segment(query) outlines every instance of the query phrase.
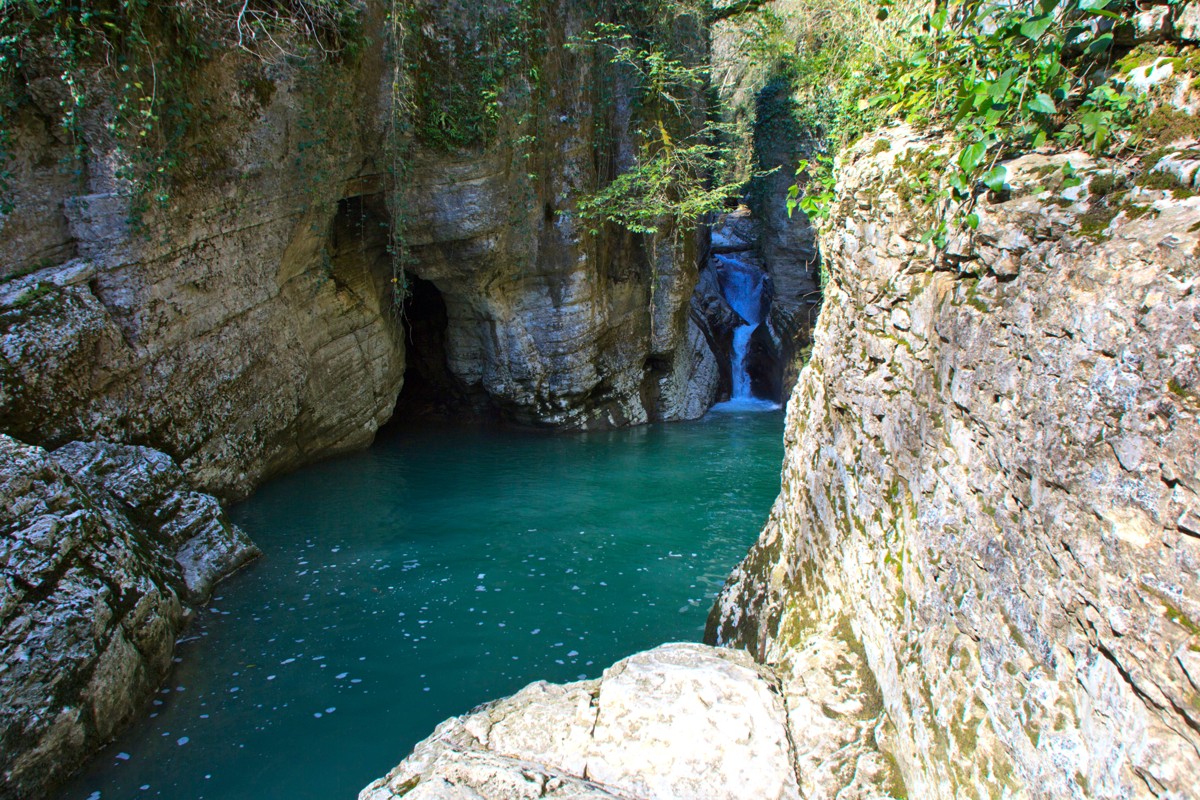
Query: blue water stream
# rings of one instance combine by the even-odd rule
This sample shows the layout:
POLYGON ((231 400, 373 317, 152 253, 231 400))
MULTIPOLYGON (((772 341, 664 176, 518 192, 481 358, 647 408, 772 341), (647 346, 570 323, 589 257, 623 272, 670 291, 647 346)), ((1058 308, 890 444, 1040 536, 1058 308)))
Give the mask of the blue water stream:
POLYGON ((242 799, 352 798, 363 785, 392 767, 442 719, 516 690, 532 680, 566 681, 596 676, 614 660, 665 641, 699 639, 714 594, 757 535, 780 485, 782 414, 711 414, 703 421, 583 435, 550 435, 498 430, 432 427, 394 432, 363 453, 322 463, 271 482, 230 512, 267 555, 221 587, 184 636, 174 672, 145 717, 108 749, 59 796, 64 800, 159 797, 242 799))

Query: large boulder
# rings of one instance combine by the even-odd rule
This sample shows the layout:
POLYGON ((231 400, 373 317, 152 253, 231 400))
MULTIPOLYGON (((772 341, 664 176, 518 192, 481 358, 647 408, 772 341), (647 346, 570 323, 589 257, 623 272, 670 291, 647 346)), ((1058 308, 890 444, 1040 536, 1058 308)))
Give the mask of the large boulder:
MULTIPOLYGON (((1007 163, 1010 191, 979 199, 979 228, 938 253, 920 241, 931 220, 911 196, 897 161, 927 158, 942 145, 901 127, 882 131, 845 154, 840 175, 840 203, 821 244, 832 274, 812 356, 788 405, 782 490, 764 532, 722 592, 710 619, 708 641, 745 648, 788 678, 819 622, 845 614, 849 635, 859 642, 893 733, 885 737, 911 797, 1186 798, 1200 785, 1200 378, 1200 295, 1200 199, 1127 173, 1129 165, 1098 163, 1084 153, 1023 156, 1007 163), (1070 160, 1083 185, 1063 185, 1063 164, 1070 160)), ((1135 166, 1147 176, 1154 162, 1135 166)))
POLYGON ((147 448, 99 443, 72 443, 51 454, 0 434, 0 673, 0 798, 34 798, 68 775, 92 751, 110 739, 154 693, 171 666, 175 638, 185 624, 190 607, 205 600, 215 582, 259 554, 241 530, 227 522, 213 497, 190 491, 180 469, 165 455, 147 448))
POLYGON ((629 657, 608 669, 600 679, 561 685, 536 682, 509 698, 485 705, 464 716, 447 720, 390 774, 364 789, 359 800, 391 800, 395 798, 486 798, 490 800, 553 797, 665 800, 736 800, 751 797, 767 800, 793 800, 801 797, 793 767, 793 753, 778 679, 743 653, 691 644, 670 644, 629 657))

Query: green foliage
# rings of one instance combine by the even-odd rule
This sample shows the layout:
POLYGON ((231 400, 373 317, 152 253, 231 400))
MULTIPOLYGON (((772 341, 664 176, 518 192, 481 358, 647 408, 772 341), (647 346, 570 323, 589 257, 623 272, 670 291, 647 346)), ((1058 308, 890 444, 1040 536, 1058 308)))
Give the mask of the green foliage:
POLYGON ((664 220, 672 220, 676 229, 695 222, 711 211, 719 209, 742 186, 740 181, 728 183, 713 182, 709 176, 720 174, 727 166, 726 157, 728 150, 720 146, 703 142, 691 144, 670 142, 659 146, 645 148, 643 156, 635 166, 592 195, 578 200, 577 211, 581 219, 593 226, 609 221, 637 233, 656 233, 664 220))
MULTIPOLYGON (((935 5, 907 26, 890 52, 861 54, 842 87, 856 114, 844 109, 836 125, 842 144, 890 119, 900 118, 918 127, 937 127, 950 133, 958 148, 937 181, 919 188, 936 211, 926 238, 942 248, 953 229, 974 228, 979 220, 972 207, 982 191, 1003 191, 1007 174, 999 162, 1009 154, 1046 145, 1083 146, 1098 154, 1137 143, 1137 122, 1149 112, 1148 101, 1110 75, 1116 45, 1112 27, 1124 24, 1131 9, 1120 5, 1123 0, 1019 0, 1005 4, 991 0, 948 0, 935 5)), ((886 19, 897 6, 893 0, 881 0, 879 16, 886 19)))
POLYGON ((435 5, 393 1, 391 18, 396 46, 393 56, 406 65, 398 110, 407 115, 413 132, 424 143, 444 150, 486 143, 496 136, 504 108, 519 107, 525 112, 520 122, 529 122, 529 99, 538 93, 541 83, 541 65, 546 53, 548 39, 544 22, 545 0, 514 0, 493 6, 479 2, 472 7, 473 19, 457 20, 451 27, 439 22, 435 5))
POLYGON ((84 131, 89 119, 99 120, 115 146, 119 177, 130 193, 135 220, 153 204, 166 204, 173 177, 186 170, 189 139, 208 118, 202 101, 197 98, 196 77, 217 46, 239 46, 259 56, 271 53, 303 57, 315 50, 322 58, 343 55, 356 32, 357 18, 351 0, 248 0, 242 4, 211 0, 156 2, 152 0, 9 0, 0 5, 0 195, 0 211, 13 209, 9 187, 15 118, 30 101, 29 82, 46 74, 58 76, 57 109, 49 109, 72 148, 72 164, 65 165, 80 174, 89 145, 95 145, 95 132, 84 131))
POLYGON ((656 233, 664 222, 670 221, 677 230, 720 208, 741 189, 742 181, 731 175, 731 150, 720 124, 700 116, 709 79, 709 64, 689 62, 687 52, 670 53, 671 42, 663 37, 639 38, 625 24, 599 23, 585 35, 567 43, 570 49, 593 49, 608 65, 633 84, 637 162, 576 205, 576 214, 596 232, 602 223, 614 223, 636 233, 656 233))
POLYGON ((818 154, 816 168, 809 174, 810 161, 802 159, 796 169, 797 182, 790 187, 787 196, 787 210, 790 218, 798 208, 810 219, 820 220, 828 218, 834 197, 835 179, 833 175, 833 158, 824 154, 818 154), (801 185, 806 186, 801 196, 801 185))

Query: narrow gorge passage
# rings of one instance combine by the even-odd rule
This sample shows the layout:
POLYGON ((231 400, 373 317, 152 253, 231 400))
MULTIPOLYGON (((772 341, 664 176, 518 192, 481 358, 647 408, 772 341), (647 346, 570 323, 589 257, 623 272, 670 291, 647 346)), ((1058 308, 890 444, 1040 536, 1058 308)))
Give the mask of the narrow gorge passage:
POLYGON ((555 436, 493 429, 424 425, 390 431, 367 452, 316 465, 269 483, 230 513, 267 554, 220 590, 191 626, 176 653, 176 668, 145 718, 93 761, 93 766, 58 795, 63 800, 136 797, 217 798, 349 797, 409 752, 442 719, 537 680, 566 681, 598 676, 612 661, 666 641, 698 641, 713 597, 759 530, 779 489, 782 414, 721 414, 700 421, 600 433, 555 436))

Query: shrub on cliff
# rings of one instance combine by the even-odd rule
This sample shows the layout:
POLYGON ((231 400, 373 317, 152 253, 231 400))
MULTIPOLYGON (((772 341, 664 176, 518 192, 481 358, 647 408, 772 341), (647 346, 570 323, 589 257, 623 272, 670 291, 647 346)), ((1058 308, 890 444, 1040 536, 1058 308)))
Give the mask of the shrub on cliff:
MULTIPOLYGON (((926 186, 926 201, 942 209, 955 209, 951 219, 941 214, 928 237, 942 245, 952 228, 978 224, 971 208, 980 188, 1003 189, 1005 174, 1001 161, 1012 153, 1049 145, 1086 147, 1096 153, 1128 151, 1145 143, 1137 125, 1152 108, 1145 94, 1134 89, 1115 65, 1136 40, 1136 7, 1126 0, 1023 0, 1001 3, 990 0, 947 0, 928 7, 897 0, 880 0, 875 19, 884 21, 898 15, 903 21, 890 44, 857 47, 843 56, 837 107, 830 127, 837 147, 892 119, 900 118, 919 127, 941 129, 956 141, 959 149, 947 163, 942 178, 926 186)), ((799 190, 805 182, 823 175, 803 164, 794 202, 803 202, 799 190)), ((832 199, 822 186, 822 197, 808 192, 809 208, 818 211, 814 201, 832 199)))

